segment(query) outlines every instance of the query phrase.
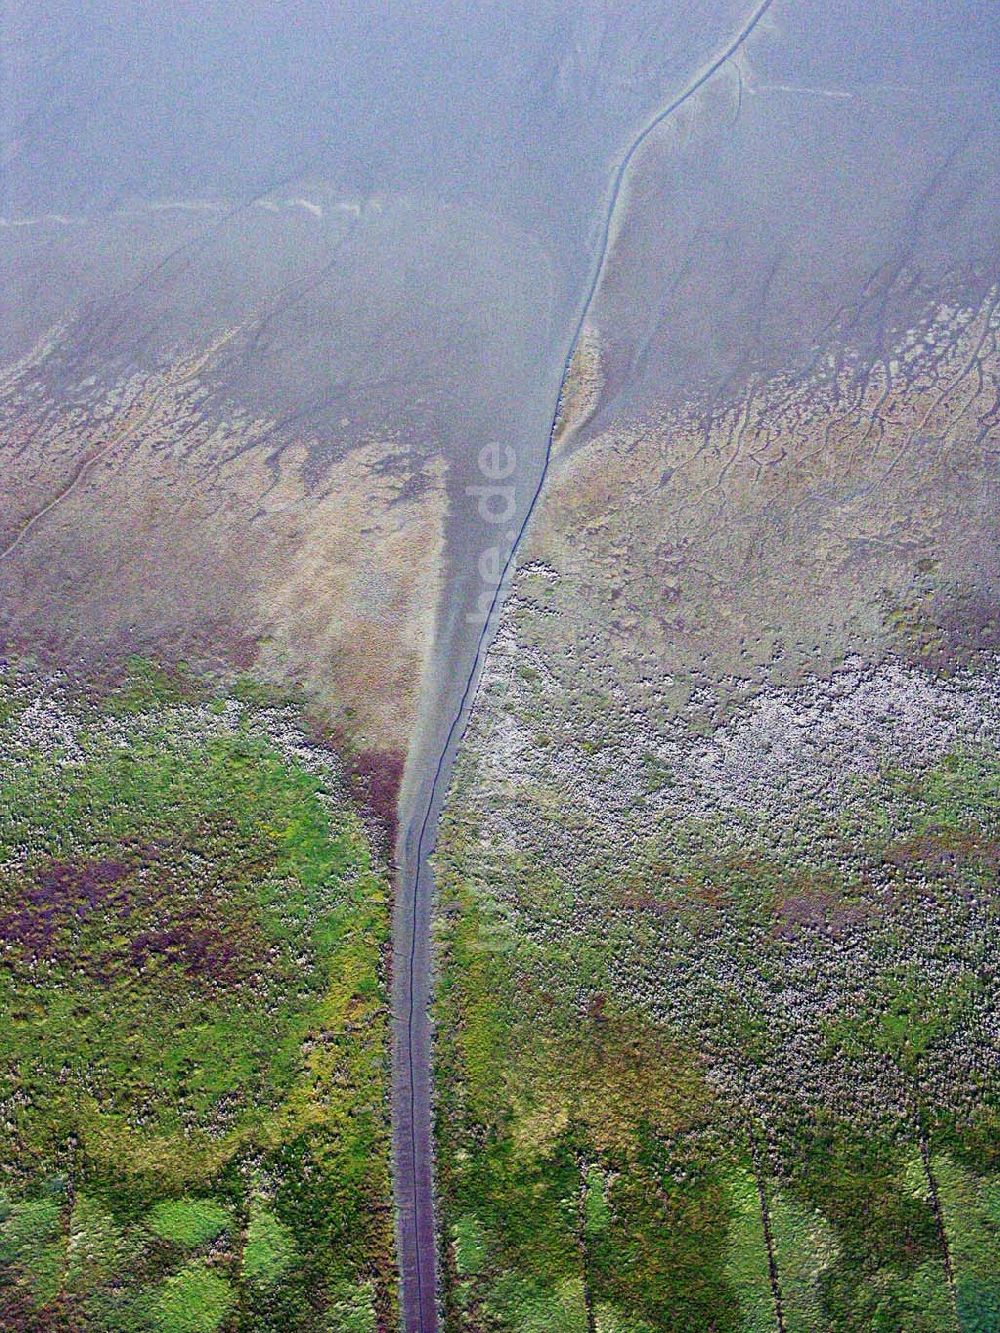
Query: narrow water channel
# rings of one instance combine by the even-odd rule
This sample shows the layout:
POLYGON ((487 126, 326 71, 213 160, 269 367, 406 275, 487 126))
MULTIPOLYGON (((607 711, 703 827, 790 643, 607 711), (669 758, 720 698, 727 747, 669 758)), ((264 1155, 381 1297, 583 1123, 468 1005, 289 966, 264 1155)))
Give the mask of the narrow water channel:
POLYGON ((559 417, 562 388, 601 281, 613 235, 614 218, 630 168, 645 140, 722 69, 748 39, 774 1, 761 0, 732 37, 632 137, 611 176, 590 271, 564 353, 553 398, 543 456, 519 525, 507 538, 506 557, 467 661, 458 666, 463 688, 444 731, 428 726, 425 739, 416 745, 401 798, 393 931, 393 1159, 403 1324, 408 1333, 431 1333, 438 1325, 432 1090, 432 1037, 429 1012, 432 987, 431 937, 433 882, 429 861, 454 759, 476 691, 483 658, 491 640, 497 613, 520 546, 544 486, 559 417))

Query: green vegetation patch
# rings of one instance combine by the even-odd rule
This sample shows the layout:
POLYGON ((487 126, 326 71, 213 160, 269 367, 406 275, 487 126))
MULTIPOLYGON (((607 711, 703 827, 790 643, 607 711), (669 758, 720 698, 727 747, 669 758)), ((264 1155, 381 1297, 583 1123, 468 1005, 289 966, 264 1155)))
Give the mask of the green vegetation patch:
POLYGON ((843 806, 804 805, 784 845, 760 835, 751 812, 674 821, 645 816, 627 847, 554 790, 528 789, 515 853, 480 832, 498 818, 488 802, 510 799, 460 771, 436 853, 440 985, 437 1003, 438 1165, 447 1242, 442 1252, 449 1329, 679 1330, 756 1333, 785 1332, 963 1333, 1000 1327, 1000 1158, 995 1080, 998 996, 993 961, 1000 899, 1000 758, 985 745, 960 749, 911 770, 889 768, 855 778, 843 806))
POLYGON ((384 1318, 394 1309, 388 1141, 384 952, 388 941, 388 886, 334 759, 304 742, 294 712, 216 696, 153 666, 133 662, 126 687, 98 706, 58 696, 24 700, 24 682, 0 732, 0 1111, 7 1124, 0 1160, 8 1195, 0 1227, 0 1323, 15 1328, 29 1319, 71 1320, 80 1329, 327 1328, 329 1311, 366 1281, 384 1318))
POLYGON ((195 1247, 214 1239, 232 1223, 230 1210, 211 1199, 164 1200, 153 1208, 147 1218, 150 1229, 161 1238, 186 1247, 195 1247))
POLYGON ((222 1326, 234 1303, 235 1295, 229 1283, 206 1265, 192 1264, 164 1281, 155 1304, 156 1327, 164 1333, 212 1333, 222 1326))
POLYGON ((252 1210, 243 1251, 243 1273, 248 1280, 265 1287, 273 1286, 294 1262, 296 1249, 293 1233, 274 1213, 265 1208, 258 1206, 252 1210))

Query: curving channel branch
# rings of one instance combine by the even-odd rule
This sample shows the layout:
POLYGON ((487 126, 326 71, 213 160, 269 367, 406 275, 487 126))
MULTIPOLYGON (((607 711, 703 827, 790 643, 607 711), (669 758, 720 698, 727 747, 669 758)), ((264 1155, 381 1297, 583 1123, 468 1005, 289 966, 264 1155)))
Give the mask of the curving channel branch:
POLYGON ((614 222, 630 166, 648 138, 717 74, 739 51, 772 6, 773 0, 761 0, 721 52, 712 57, 671 101, 652 116, 630 141, 611 177, 595 256, 564 357, 559 393, 553 409, 541 471, 499 579, 474 650, 464 688, 439 755, 426 797, 400 844, 397 919, 409 923, 400 936, 394 931, 394 975, 398 978, 396 1022, 393 1123, 394 1145, 394 1179, 403 1324, 408 1333, 434 1333, 437 1327, 436 1242, 432 1173, 433 1154, 429 1025, 430 974, 429 949, 418 947, 418 916, 426 916, 426 897, 432 889, 428 859, 432 849, 435 820, 455 749, 465 725, 478 682, 483 657, 495 627, 496 616, 520 546, 544 487, 561 418, 565 388, 572 362, 603 275, 611 247, 614 222))

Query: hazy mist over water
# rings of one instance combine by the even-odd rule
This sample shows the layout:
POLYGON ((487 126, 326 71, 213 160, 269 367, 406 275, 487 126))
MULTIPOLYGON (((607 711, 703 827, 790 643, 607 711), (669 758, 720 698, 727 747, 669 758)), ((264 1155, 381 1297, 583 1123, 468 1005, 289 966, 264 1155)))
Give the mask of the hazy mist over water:
MULTIPOLYGON (((5 209, 103 207, 131 197, 204 191, 243 193, 269 174, 307 165, 356 192, 427 190, 490 204, 513 198, 520 207, 585 172, 576 194, 603 174, 608 148, 718 36, 741 11, 723 0, 691 4, 651 0, 635 5, 512 0, 508 3, 352 4, 97 3, 4 5, 3 139, 16 159, 4 178, 5 209)), ((983 0, 874 5, 845 2, 778 7, 773 26, 797 29, 793 64, 802 78, 822 78, 835 71, 859 80, 933 74, 934 78, 990 79, 996 72, 996 27, 983 0)))
POLYGON ((2 135, 10 162, 5 176, 2 208, 7 215, 100 210, 142 199, 220 194, 243 198, 290 174, 329 181, 346 194, 422 193, 515 216, 524 227, 579 237, 606 176, 609 157, 669 84, 702 56, 738 12, 738 5, 715 0, 697 6, 654 3, 612 6, 542 2, 504 4, 171 4, 7 5, 2 135))
MULTIPOLYGON (((496 256, 509 273, 509 243, 519 233, 549 268, 548 291, 533 318, 540 324, 567 319, 591 261, 611 170, 631 136, 746 18, 738 0, 646 0, 634 5, 562 0, 378 4, 138 3, 87 3, 7 4, 4 8, 0 78, 0 216, 12 223, 54 214, 71 225, 145 207, 185 203, 236 209, 280 189, 294 198, 322 185, 341 207, 421 201, 403 236, 415 241, 452 221, 442 215, 432 225, 427 207, 466 210, 455 231, 472 267, 496 256), (486 235, 493 219, 507 237, 497 244, 486 235)), ((912 87, 919 100, 884 110, 880 131, 897 156, 900 180, 910 175, 908 136, 921 134, 922 106, 953 86, 963 101, 947 109, 955 132, 977 135, 996 121, 997 24, 983 1, 777 3, 768 12, 741 64, 748 92, 765 83, 825 88, 912 87)), ((846 173, 828 154, 858 149, 848 133, 839 145, 810 123, 812 109, 805 102, 779 112, 796 136, 777 163, 744 159, 741 168, 760 180, 753 219, 758 229, 775 225, 766 184, 780 172, 797 177, 799 189, 827 195, 826 224, 864 226, 865 205, 849 219, 837 216, 846 173)), ((701 168, 669 181, 657 247, 669 255, 679 212, 702 207, 701 168)), ((213 252, 238 257, 254 247, 246 228, 224 227, 208 209, 187 219, 182 241, 211 228, 213 252)), ((69 270, 90 290, 111 278, 59 254, 67 243, 50 224, 43 236, 57 285, 65 269, 69 301, 81 295, 69 270)), ((473 280, 464 294, 459 271, 451 303, 482 302, 482 286, 473 280)), ((32 263, 12 257, 14 286, 32 263)), ((39 333, 20 299, 26 337, 39 333)), ((724 198, 715 202, 718 226, 728 218, 724 198)), ((853 111, 846 102, 834 119, 849 124, 853 111)), ((501 275, 491 304, 508 295, 501 275)), ((42 305, 57 305, 62 293, 48 291, 42 305)), ((835 252, 839 237, 828 233, 822 243, 835 252)), ((734 83, 734 65, 715 82, 734 83)))

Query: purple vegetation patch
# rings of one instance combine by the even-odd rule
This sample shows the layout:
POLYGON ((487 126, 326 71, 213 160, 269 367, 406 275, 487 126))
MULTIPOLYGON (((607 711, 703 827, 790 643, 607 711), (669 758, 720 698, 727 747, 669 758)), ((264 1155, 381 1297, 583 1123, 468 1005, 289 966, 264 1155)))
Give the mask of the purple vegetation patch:
POLYGON ((27 887, 18 906, 0 915, 0 942, 28 961, 38 962, 44 959, 60 960, 66 952, 58 946, 60 933, 76 924, 82 924, 97 910, 116 902, 128 913, 128 895, 115 887, 130 874, 133 867, 121 861, 102 860, 83 864, 52 862, 36 875, 35 881, 27 887))
POLYGON ((177 966, 190 977, 207 978, 231 984, 241 979, 247 970, 240 966, 242 951, 217 926, 200 924, 191 914, 184 919, 163 928, 140 932, 129 942, 130 958, 134 967, 140 970, 155 958, 177 966))
MULTIPOLYGON (((81 1313, 68 1298, 63 1297, 54 1304, 40 1309, 35 1307, 27 1291, 22 1286, 0 1285, 0 1327, 7 1333, 72 1333, 85 1327, 81 1313)), ((0 1284, 11 1274, 0 1272, 0 1284)))
POLYGON ((405 761, 404 752, 397 750, 367 750, 358 754, 353 761, 353 774, 362 800, 383 829, 388 852, 390 857, 394 848, 397 830, 397 802, 405 761))
POLYGON ((104 859, 80 863, 50 862, 22 887, 17 904, 0 909, 0 954, 10 966, 48 964, 69 969, 105 985, 144 970, 155 960, 166 964, 187 977, 231 985, 247 979, 253 973, 253 959, 261 954, 262 944, 251 921, 237 911, 219 920, 219 905, 211 898, 185 902, 166 866, 154 854, 145 868, 161 872, 151 880, 128 880, 140 866, 134 861, 104 859), (127 923, 129 938, 112 948, 107 943, 127 923), (103 925, 110 918, 117 924, 110 930, 103 925))

